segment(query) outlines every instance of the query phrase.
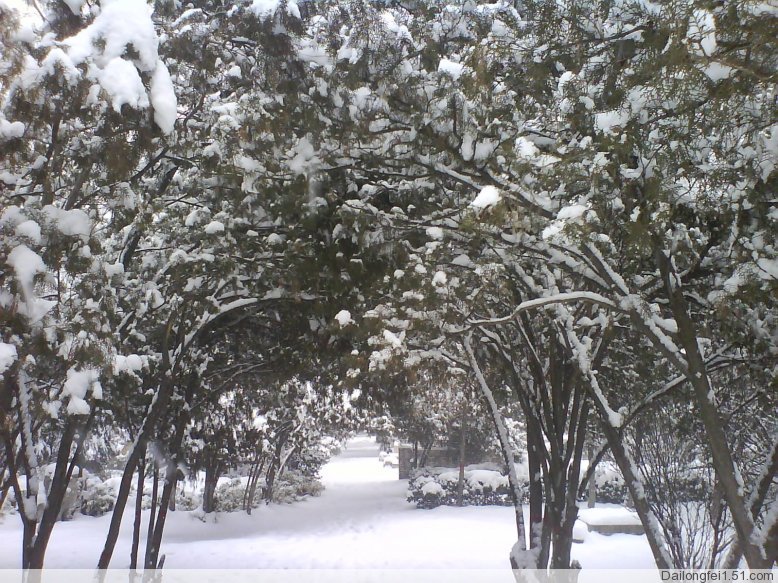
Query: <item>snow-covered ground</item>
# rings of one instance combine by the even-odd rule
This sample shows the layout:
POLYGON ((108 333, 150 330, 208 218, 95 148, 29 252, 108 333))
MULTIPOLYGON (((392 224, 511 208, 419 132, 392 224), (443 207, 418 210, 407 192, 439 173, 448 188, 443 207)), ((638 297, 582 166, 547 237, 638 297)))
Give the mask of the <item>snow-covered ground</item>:
MULTIPOLYGON (((272 505, 257 509, 251 517, 239 512, 218 515, 204 523, 189 512, 173 512, 168 519, 162 551, 166 556, 165 568, 303 568, 412 569, 417 568, 480 569, 508 569, 508 551, 515 540, 515 524, 511 507, 440 507, 433 510, 420 510, 405 501, 407 481, 397 479, 397 469, 386 468, 378 460, 378 447, 371 438, 362 436, 350 441, 346 449, 322 469, 322 477, 326 488, 321 496, 290 505, 272 505)), ((94 518, 78 515, 76 519, 58 524, 54 530, 47 555, 46 566, 53 568, 91 568, 95 566, 110 520, 109 516, 94 518)), ((573 556, 586 568, 654 568, 654 563, 645 537, 629 535, 605 536, 586 532, 584 543, 574 545, 573 556)), ((0 516, 0 568, 16 568, 20 565, 21 528, 18 516, 0 516)), ((128 508, 111 567, 128 567, 132 516, 128 508)), ((144 528, 149 515, 144 512, 144 528)))

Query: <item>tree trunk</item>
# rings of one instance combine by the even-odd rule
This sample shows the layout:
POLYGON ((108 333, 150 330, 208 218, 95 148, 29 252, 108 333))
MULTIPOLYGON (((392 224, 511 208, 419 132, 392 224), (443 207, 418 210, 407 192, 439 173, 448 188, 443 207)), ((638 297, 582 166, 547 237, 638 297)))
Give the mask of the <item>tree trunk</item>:
POLYGON ((109 565, 119 534, 122 519, 129 495, 133 477, 141 456, 145 456, 146 446, 152 434, 158 418, 167 407, 171 397, 173 388, 172 382, 168 377, 164 376, 157 394, 151 404, 129 456, 125 466, 104 547, 97 565, 98 569, 107 569, 109 565))
POLYGON ((136 498, 133 531, 130 559, 130 569, 134 570, 137 569, 137 561, 138 557, 140 536, 142 516, 142 503, 144 490, 145 476, 145 455, 139 460, 138 467, 138 474, 136 490, 136 498))
POLYGON ((25 512, 24 503, 24 499, 19 482, 19 478, 18 467, 16 463, 16 454, 11 437, 8 431, 3 431, 2 435, 6 453, 6 462, 8 466, 9 476, 17 504, 18 513, 22 522, 23 528, 22 561, 22 568, 26 567, 29 556, 31 542, 34 535, 35 522, 29 526, 30 521, 25 512))
MULTIPOLYGON (((645 492, 636 467, 619 433, 606 419, 602 421, 605 436, 609 443, 612 454, 624 478, 626 485, 644 529, 658 569, 670 569, 674 567, 668 551, 662 539, 658 522, 645 496, 645 492)), ((607 420, 607 415, 603 410, 602 414, 607 420)))
MULTIPOLYGON (((589 480, 588 485, 587 508, 594 508, 596 504, 596 480, 593 472, 589 480)), ((589 465, 594 464, 594 449, 593 444, 589 443, 587 453, 589 465)))
POLYGON ((174 461, 171 461, 165 471, 165 479, 161 497, 158 506, 158 512, 151 535, 150 544, 146 551, 145 564, 145 569, 158 569, 160 547, 165 523, 170 504, 170 498, 174 495, 177 479, 177 469, 174 461))
POLYGON ((529 476, 529 490, 530 548, 537 549, 538 557, 538 564, 546 564, 550 550, 550 541, 548 536, 544 536, 543 521, 543 482, 541 460, 541 448, 543 447, 541 430, 539 424, 533 415, 529 414, 525 411, 527 430, 527 456, 529 476))
POLYGON ((466 461, 466 409, 463 407, 461 418, 460 431, 459 471, 457 495, 457 506, 462 507, 464 504, 465 465, 466 461))
MULTIPOLYGON (((750 510, 752 516, 755 520, 761 512, 774 479, 778 474, 778 438, 773 442, 773 447, 763 466, 759 481, 751 496, 750 510)), ((732 543, 730 551, 721 568, 730 569, 734 569, 738 567, 743 553, 739 538, 732 543)), ((766 547, 768 550, 768 559, 774 564, 778 559, 775 555, 775 543, 776 545, 775 536, 772 537, 773 543, 769 545, 771 538, 768 531, 768 538, 766 547), (771 547, 774 551, 771 558, 769 551, 771 547)), ((778 527, 773 526, 772 530, 778 530, 778 527)), ((778 515, 775 520, 778 525, 778 515)))
POLYGON ((27 568, 32 569, 42 569, 49 540, 55 524, 58 519, 63 500, 68 486, 68 464, 70 460, 70 451, 76 431, 77 423, 73 417, 68 417, 65 423, 58 451, 55 468, 47 498, 47 503, 42 515, 33 544, 31 548, 27 568))
POLYGON ((576 389, 573 410, 577 402, 579 409, 578 414, 571 417, 567 447, 572 449, 572 458, 563 488, 560 489, 560 497, 564 498, 564 510, 561 514, 561 522, 553 544, 553 552, 551 563, 551 569, 569 569, 574 567, 571 562, 571 554, 573 539, 573 529, 578 516, 577 493, 580 484, 581 464, 589 412, 589 405, 586 401, 582 404, 578 397, 582 397, 576 389), (569 437, 575 435, 574 444, 569 437))
POLYGON ((144 567, 149 560, 149 557, 152 547, 156 521, 158 501, 159 468, 155 459, 154 463, 153 480, 149 522, 147 529, 146 545, 144 559, 144 567))
POLYGON ((710 449, 714 468, 722 489, 723 496, 727 502, 743 553, 749 566, 753 569, 769 569, 769 563, 764 554, 764 549, 753 542, 751 536, 754 530, 754 521, 746 505, 744 486, 739 472, 734 463, 724 429, 724 425, 715 402, 715 396, 699 346, 696 328, 691 318, 681 286, 681 281, 670 259, 657 243, 654 252, 657 265, 662 276, 671 311, 678 327, 677 337, 684 351, 688 368, 685 372, 694 392, 696 405, 707 436, 707 443, 710 449))
POLYGON ((275 480, 280 469, 281 463, 281 456, 283 447, 288 437, 287 433, 282 433, 278 435, 278 440, 274 449, 267 474, 265 488, 263 494, 263 499, 267 505, 272 501, 273 492, 275 480))
POLYGON ((464 345, 471 366, 474 372, 483 395, 488 403, 490 411, 498 436, 504 461, 507 467, 511 494, 513 502, 517 531, 517 545, 515 549, 518 553, 511 552, 510 559, 512 569, 523 569, 530 568, 531 556, 518 556, 527 554, 527 543, 523 513, 522 496, 520 485, 516 472, 513 457, 513 453, 507 430, 492 392, 482 373, 472 348, 472 333, 468 333, 464 340, 464 345))
POLYGON ((159 507, 157 519, 154 525, 154 530, 150 545, 147 549, 145 564, 145 569, 152 569, 161 568, 159 555, 167 513, 170 507, 170 499, 174 496, 179 472, 178 467, 181 446, 189 417, 186 408, 183 408, 177 419, 175 430, 170 446, 170 455, 165 472, 165 481, 159 507))
POLYGON ((210 513, 215 511, 215 492, 217 483, 219 478, 220 470, 218 463, 208 463, 205 468, 205 480, 203 494, 203 511, 206 513, 210 513))
POLYGON ((266 457, 261 453, 259 458, 255 463, 253 473, 250 477, 250 481, 244 494, 244 509, 249 516, 251 514, 258 484, 260 478, 266 462, 266 457))

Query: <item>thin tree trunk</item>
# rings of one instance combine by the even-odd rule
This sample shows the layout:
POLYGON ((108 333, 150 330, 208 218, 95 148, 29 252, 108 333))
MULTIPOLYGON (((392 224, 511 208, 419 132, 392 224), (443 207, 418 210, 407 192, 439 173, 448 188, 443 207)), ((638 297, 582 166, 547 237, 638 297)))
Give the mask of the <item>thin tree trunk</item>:
POLYGON ((19 432, 21 460, 27 480, 27 487, 24 497, 20 496, 17 499, 19 506, 20 514, 23 514, 23 535, 22 546, 23 568, 28 569, 33 558, 34 546, 40 515, 38 508, 38 499, 39 489, 44 486, 32 434, 33 427, 30 409, 30 396, 26 373, 21 369, 17 376, 16 388, 19 402, 18 411, 20 432, 19 432))
MULTIPOLYGON (((596 504, 596 481, 593 472, 588 481, 588 485, 587 508, 594 508, 596 504)), ((588 461, 589 465, 594 464, 594 448, 592 443, 589 443, 587 451, 588 461)))
POLYGON ((657 243, 654 252, 657 265, 662 276, 671 311, 678 327, 677 337, 685 353, 688 368, 685 372, 693 388, 695 399, 706 434, 712 457, 713 465, 729 508, 742 550, 749 567, 756 569, 769 568, 769 563, 764 554, 764 549, 753 542, 751 536, 754 530, 754 520, 746 505, 743 480, 733 460, 724 429, 724 425, 715 402, 715 396, 699 346, 696 328, 691 318, 681 286, 681 281, 670 259, 657 243))
MULTIPOLYGON (((602 423, 605 435, 615 460, 621 471, 630 494, 633 498, 636 510, 643 526, 658 569, 671 569, 673 563, 660 531, 658 522, 646 498, 644 486, 635 464, 616 423, 615 414, 600 387, 593 363, 586 360, 587 349, 581 342, 572 328, 565 328, 566 334, 571 346, 579 352, 578 366, 587 390, 596 408, 602 423)), ((605 331, 602 342, 608 342, 609 331, 605 331)), ((604 354, 599 347, 598 356, 604 354)))
POLYGON ((175 491, 178 475, 178 461, 187 423, 190 418, 185 407, 179 415, 176 423, 175 432, 170 449, 170 456, 165 473, 165 481, 159 507, 157 519, 154 525, 154 530, 151 544, 146 554, 145 568, 150 569, 162 568, 159 558, 162 538, 171 497, 175 495, 175 491))
POLYGON ((643 526, 658 569, 670 569, 674 567, 668 551, 662 540, 658 522, 645 496, 643 485, 634 462, 619 433, 606 419, 602 421, 605 436, 609 443, 612 454, 623 476, 636 510, 643 526))
MULTIPOLYGON (((771 486, 776 475, 778 475, 778 439, 775 438, 772 449, 764 464, 758 483, 752 494, 750 508, 751 514, 754 519, 758 517, 764 505, 771 486)), ((722 568, 729 569, 736 569, 740 563, 743 553, 742 546, 738 537, 733 543, 729 553, 724 562, 722 568)), ((772 560, 773 564, 776 560, 774 552, 772 560)), ((767 544, 766 549, 774 548, 767 544)), ((768 551, 768 559, 771 558, 768 551)), ((768 542, 768 543, 770 538, 768 534, 768 542)))
POLYGON ((130 558, 130 569, 134 570, 137 569, 137 564, 139 548, 140 536, 142 517, 142 503, 144 490, 145 476, 145 456, 139 460, 138 467, 138 474, 136 490, 136 498, 134 520, 132 542, 130 558))
POLYGON ((169 508, 169 501, 175 490, 177 478, 177 469, 174 463, 170 462, 165 470, 165 479, 161 497, 158 506, 158 512, 149 546, 146 553, 145 564, 145 569, 154 569, 158 568, 159 558, 162 536, 167 515, 169 508))
POLYGON ((151 551, 156 519, 158 500, 159 468, 155 459, 154 461, 153 480, 150 510, 149 523, 147 527, 146 545, 144 559, 144 565, 148 564, 151 551))
POLYGON ((263 498, 266 504, 271 503, 275 480, 280 469, 282 448, 288 437, 287 433, 281 433, 278 438, 278 440, 271 459, 270 466, 267 473, 265 489, 263 494, 263 498))
POLYGON ((55 468, 47 498, 47 503, 42 515, 30 554, 27 568, 34 569, 42 569, 49 540, 55 524, 58 518, 62 504, 68 485, 67 473, 71 447, 76 433, 77 423, 73 417, 68 417, 65 423, 58 451, 55 468))
POLYGON ((548 544, 543 544, 542 530, 543 516, 543 487, 541 463, 541 457, 542 437, 537 420, 531 414, 525 414, 527 422, 527 456, 529 476, 529 508, 530 530, 530 548, 539 549, 539 564, 549 554, 548 544))
POLYGON ((464 346, 471 366, 474 372, 480 388, 489 406, 491 415, 497 431, 504 460, 506 464, 513 502, 517 531, 517 549, 518 553, 512 552, 510 558, 512 568, 517 569, 534 567, 528 557, 517 556, 527 553, 527 545, 520 485, 516 472, 513 458, 513 454, 508 433, 493 394, 480 369, 472 347, 472 333, 468 333, 464 340, 464 346))
POLYGON ((164 376, 157 394, 152 402, 147 415, 142 424, 134 445, 126 462, 104 547, 97 564, 98 569, 107 569, 117 542, 122 519, 130 493, 132 479, 139 462, 141 455, 145 456, 146 446, 152 434, 158 418, 167 407, 171 397, 173 388, 171 380, 166 376, 164 376))
POLYGON ((260 463, 256 471, 253 483, 249 493, 247 512, 248 514, 252 514, 251 513, 256 495, 258 484, 262 477, 262 473, 268 460, 267 460, 266 456, 263 455, 260 463))
MULTIPOLYGON (((568 438, 568 446, 573 448, 572 462, 567 475, 564 491, 565 496, 564 509, 559 531, 554 541, 551 567, 558 569, 568 569, 573 568, 571 561, 571 554, 573 538, 573 528, 578 516, 577 493, 580 482, 581 464, 589 412, 589 404, 585 402, 580 405, 580 413, 577 417, 577 427, 571 422, 569 435, 575 435, 575 441, 573 445, 568 438)), ((577 399, 573 402, 581 403, 577 399)))
POLYGON ((460 427, 459 477, 458 478, 457 505, 461 508, 464 504, 464 492, 465 474, 466 452, 466 408, 463 407, 462 411, 460 427))
POLYGON ((297 445, 295 444, 282 455, 282 458, 276 478, 277 480, 282 477, 287 467, 289 461, 294 453, 297 449, 297 445))
POLYGON ((32 538, 34 537, 36 522, 30 520, 27 515, 24 503, 25 501, 25 496, 22 492, 19 482, 19 477, 18 468, 16 462, 16 453, 13 446, 13 443, 7 432, 3 432, 3 439, 5 446, 7 462, 9 469, 12 487, 17 503, 17 508, 23 527, 22 562, 22 568, 26 568, 28 562, 32 538))

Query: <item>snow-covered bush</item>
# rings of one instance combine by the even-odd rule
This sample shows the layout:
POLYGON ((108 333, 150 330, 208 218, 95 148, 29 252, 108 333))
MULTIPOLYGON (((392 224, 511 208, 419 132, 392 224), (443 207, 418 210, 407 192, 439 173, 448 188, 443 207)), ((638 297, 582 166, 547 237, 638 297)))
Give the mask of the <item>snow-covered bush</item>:
MULTIPOLYGON (((243 509, 243 499, 245 491, 245 483, 238 477, 217 486, 215 494, 215 506, 217 511, 222 512, 231 512, 243 509)), ((257 494, 251 504, 252 507, 257 507, 261 498, 257 494)))
MULTIPOLYGON (((276 480, 273 489, 272 502, 277 503, 291 503, 307 496, 319 496, 324 488, 320 481, 314 476, 309 476, 298 470, 290 470, 284 472, 280 478, 276 480)), ((221 484, 216 488, 215 497, 216 510, 220 512, 231 512, 243 509, 243 503, 246 485, 245 481, 238 478, 234 478, 229 481, 221 484)), ((259 484, 251 504, 252 508, 257 508, 262 500, 262 483, 259 484)))
POLYGON ((95 477, 90 476, 85 482, 85 486, 80 495, 80 512, 85 515, 92 516, 101 516, 113 510, 115 502, 115 490, 112 484, 101 481, 95 477))
POLYGON ((598 481, 596 491, 596 501, 600 503, 606 503, 623 504, 628 496, 628 489, 624 483, 623 479, 612 479, 601 482, 598 481))
POLYGON ((177 490, 176 495, 176 506, 177 510, 190 511, 197 509, 202 503, 202 494, 200 491, 196 492, 185 490, 177 490))
POLYGON ((288 470, 283 475, 276 483, 273 492, 272 501, 276 503, 291 503, 307 496, 319 496, 324 488, 320 481, 314 477, 308 476, 296 470, 288 470))
MULTIPOLYGON (((427 467, 412 471, 409 482, 407 500, 420 508, 430 509, 443 505, 456 505, 458 500, 459 469, 455 468, 444 468, 427 467)), ((478 464, 465 467, 463 501, 464 505, 512 505, 508 477, 495 464, 478 464)), ((520 484, 523 500, 528 499, 528 484, 523 479, 520 484)))

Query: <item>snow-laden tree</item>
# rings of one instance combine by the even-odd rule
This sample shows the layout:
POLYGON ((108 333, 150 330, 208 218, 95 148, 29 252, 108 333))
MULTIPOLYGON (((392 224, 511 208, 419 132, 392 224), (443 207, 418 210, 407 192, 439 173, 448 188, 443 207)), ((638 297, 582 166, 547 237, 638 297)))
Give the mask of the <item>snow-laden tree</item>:
POLYGON ((4 369, 2 406, 5 458, 24 525, 23 566, 41 568, 47 543, 57 517, 74 464, 73 448, 77 455, 101 401, 111 398, 103 393, 101 380, 110 370, 117 346, 112 341, 116 300, 109 283, 116 271, 101 251, 110 223, 133 206, 121 184, 156 139, 171 131, 176 112, 172 82, 158 52, 159 42, 148 5, 137 0, 118 0, 101 6, 76 3, 45 2, 21 12, 4 3, 1 7, 3 47, 0 87, 2 102, 2 189, 0 193, 2 236, 0 243, 3 288, 0 309, 8 326, 4 328, 3 353, 14 356, 4 369))

